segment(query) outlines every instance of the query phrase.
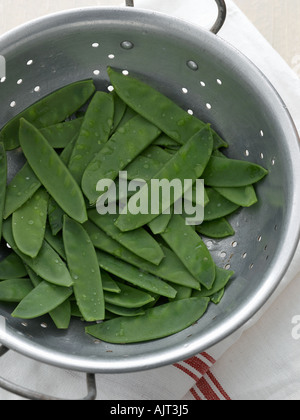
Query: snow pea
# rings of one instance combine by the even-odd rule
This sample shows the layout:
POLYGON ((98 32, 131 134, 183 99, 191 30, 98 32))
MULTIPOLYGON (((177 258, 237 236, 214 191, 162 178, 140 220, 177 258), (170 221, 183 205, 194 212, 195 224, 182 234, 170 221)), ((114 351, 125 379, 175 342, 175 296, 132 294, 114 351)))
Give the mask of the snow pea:
POLYGON ((105 307, 101 275, 95 249, 87 233, 81 224, 66 216, 64 216, 63 237, 68 264, 74 283, 74 292, 77 303, 83 316, 86 321, 94 321, 104 319, 105 313, 105 307))
POLYGON ((76 119, 57 124, 45 128, 39 129, 42 134, 53 148, 64 148, 72 141, 75 136, 78 136, 83 122, 83 118, 78 118, 76 119))
POLYGON ((7 160, 6 153, 3 142, 0 142, 0 240, 1 242, 2 234, 2 228, 4 209, 6 193, 7 175, 7 160))
POLYGON ((103 231, 92 223, 90 221, 83 225, 88 232, 95 247, 113 256, 139 268, 144 271, 152 274, 162 279, 172 283, 189 287, 199 290, 200 288, 199 282, 191 275, 173 251, 163 245, 162 247, 165 257, 162 261, 159 266, 152 264, 137 256, 111 238, 103 231))
POLYGON ((237 205, 226 199, 213 188, 206 188, 206 192, 208 196, 209 200, 208 204, 204 207, 204 221, 210 221, 221 218, 227 216, 237 210, 240 206, 237 205))
POLYGON ((82 179, 82 188, 91 205, 95 205, 98 199, 105 192, 97 191, 97 185, 100 179, 108 179, 113 182, 124 168, 156 139, 160 133, 159 129, 140 116, 137 116, 130 120, 123 127, 119 128, 106 144, 102 147, 99 153, 91 160, 84 173, 82 179))
MULTIPOLYGON (((158 127, 173 140, 183 145, 194 135, 206 125, 206 124, 184 110, 164 95, 149 85, 137 79, 130 76, 126 76, 108 67, 108 72, 111 82, 117 93, 125 103, 138 113, 158 127)), ((228 147, 227 143, 215 132, 213 131, 214 148, 224 147, 228 147)))
POLYGON ((3 280, 14 278, 21 278, 27 276, 27 272, 25 267, 24 264, 19 256, 13 252, 11 252, 7 257, 0 262, 0 279, 3 280))
MULTIPOLYGON (((189 140, 164 166, 153 178, 160 180, 164 179, 170 181, 178 178, 183 184, 186 179, 196 180, 200 178, 211 156, 213 144, 211 131, 208 125, 189 140)), ((128 231, 133 230, 147 224, 157 217, 159 214, 151 214, 151 210, 146 214, 131 214, 128 210, 128 205, 119 216, 115 224, 122 231, 128 231)), ((129 201, 138 199, 143 200, 145 197, 150 205, 151 201, 151 181, 148 181, 146 185, 142 187, 140 191, 131 197, 129 201)), ((160 214, 166 210, 178 199, 183 195, 183 189, 180 193, 180 197, 174 194, 171 194, 170 202, 166 204, 157 190, 156 194, 159 199, 158 201, 160 214)))
POLYGON ((156 235, 161 234, 165 232, 170 221, 172 217, 172 212, 171 210, 169 214, 162 214, 160 215, 149 223, 148 225, 153 234, 156 235))
POLYGON ((258 201, 255 190, 253 185, 249 185, 245 187, 233 187, 221 188, 215 187, 214 189, 220 194, 228 200, 240 206, 245 207, 249 207, 253 205, 258 201))
POLYGON ((143 271, 134 266, 131 265, 112 256, 101 251, 97 250, 98 263, 102 269, 128 282, 145 290, 159 294, 166 297, 171 297, 171 298, 176 296, 176 290, 164 281, 157 277, 149 273, 143 271))
POLYGON ((41 186, 41 183, 31 168, 27 161, 19 172, 15 176, 12 180, 7 187, 5 203, 4 210, 4 220, 11 216, 14 212, 27 202, 38 190, 41 186))
POLYGON ((114 114, 114 102, 113 95, 101 91, 96 92, 88 107, 81 127, 80 132, 72 153, 68 167, 74 178, 80 186, 83 173, 90 162, 107 141, 111 132, 114 114))
POLYGON ((116 293, 120 293, 121 291, 117 283, 107 272, 103 271, 101 273, 103 290, 107 292, 116 293))
POLYGON ((235 232, 233 228, 230 223, 225 219, 227 218, 222 218, 214 220, 205 222, 204 222, 200 225, 196 226, 196 231, 202 235, 203 235, 210 238, 218 239, 222 239, 235 234, 235 232))
POLYGON ((222 157, 212 156, 203 174, 203 177, 207 186, 216 187, 242 187, 251 185, 263 179, 269 172, 261 166, 254 163, 235 159, 225 159, 222 157))
POLYGON ((178 300, 187 299, 191 297, 193 292, 193 289, 183 286, 178 286, 179 285, 175 286, 175 288, 177 290, 177 294, 175 298, 174 299, 170 299, 170 301, 178 300))
POLYGON ((24 153, 31 167, 48 192, 65 212, 76 221, 83 223, 87 220, 85 202, 81 191, 78 185, 70 173, 57 154, 47 141, 34 126, 21 118, 20 127, 20 142, 24 153))
POLYGON ((192 325, 202 317, 206 311, 210 300, 209 298, 190 298, 168 303, 145 310, 145 315, 133 317, 118 317, 103 323, 86 327, 86 332, 96 338, 110 343, 121 344, 135 343, 158 339, 175 334, 187 328, 192 325))
POLYGON ((11 279, 5 280, 0 282, 0 301, 14 303, 18 303, 32 291, 33 287, 29 278, 25 278, 17 279, 11 279))
POLYGON ((225 288, 221 289, 221 290, 210 297, 211 303, 212 301, 215 305, 219 304, 223 297, 225 293, 225 288))
POLYGON ((64 330, 68 329, 71 319, 71 305, 69 300, 67 299, 66 301, 61 304, 56 308, 50 312, 49 313, 55 325, 58 329, 64 329, 64 330))
POLYGON ((143 227, 130 232, 121 232, 114 224, 116 220, 117 216, 108 214, 106 215, 99 215, 96 209, 88 211, 88 218, 97 226, 107 233, 108 235, 135 254, 144 259, 156 265, 159 265, 165 256, 160 246, 157 242, 154 237, 149 234, 143 227))
POLYGON ((192 296, 195 297, 210 297, 212 296, 221 290, 225 288, 228 283, 233 276, 234 275, 234 271, 226 270, 219 267, 216 267, 216 275, 214 283, 212 287, 213 288, 208 289, 204 287, 199 291, 193 291, 192 296))
POLYGON ((174 214, 165 232, 161 236, 180 259, 185 266, 194 277, 198 280, 200 284, 206 286, 209 290, 212 286, 215 279, 215 264, 206 246, 198 234, 194 231, 193 227, 186 225, 184 218, 180 215, 174 214))
POLYGON ((112 93, 112 95, 114 102, 114 110, 113 123, 111 133, 112 134, 115 132, 124 116, 125 112, 126 112, 127 106, 116 93, 114 90, 112 93))
MULTIPOLYGON (((126 308, 119 306, 107 303, 106 304, 106 308, 109 312, 109 313, 120 316, 130 317, 134 316, 143 315, 145 314, 145 311, 141 308, 126 308)), ((108 319, 107 314, 106 315, 105 319, 107 320, 108 319)))
POLYGON ((34 258, 38 255, 43 243, 45 232, 47 217, 48 200, 49 198, 48 194, 44 188, 40 188, 28 202, 26 203, 19 209, 14 212, 12 218, 12 224, 14 239, 19 250, 24 254, 34 258))
POLYGON ((64 87, 37 102, 9 121, 2 129, 0 133, 0 141, 3 141, 6 150, 13 150, 19 146, 19 123, 21 118, 26 119, 36 127, 41 128, 47 127, 61 122, 78 110, 91 97, 95 90, 94 84, 92 80, 87 80, 74 83, 64 87))
MULTIPOLYGON (((57 203, 52 197, 49 198, 48 209, 49 222, 51 229, 54 236, 58 234, 62 230, 63 224, 63 217, 65 213, 64 211, 57 203)), ((74 146, 76 139, 77 141, 77 136, 75 136, 62 152, 60 156, 61 161, 67 166, 68 166, 74 146)))
POLYGON ((15 309, 12 314, 13 317, 24 319, 32 319, 46 314, 50 312, 55 309, 69 298, 73 294, 73 289, 54 285, 46 281, 42 281, 41 283, 37 285, 34 289, 23 298, 19 304, 15 309))
POLYGON ((44 280, 60 286, 69 287, 73 285, 73 281, 65 264, 58 255, 45 240, 37 257, 33 259, 22 253, 17 247, 13 237, 12 226, 12 222, 11 218, 4 222, 3 227, 3 236, 8 244, 10 245, 13 250, 22 260, 28 266, 44 280))
POLYGON ((155 300, 151 295, 143 291, 119 282, 116 283, 120 289, 120 293, 104 292, 105 302, 117 306, 125 308, 139 308, 155 300))
POLYGON ((45 235, 45 239, 48 243, 60 256, 63 260, 66 260, 66 256, 64 246, 63 239, 61 235, 53 235, 49 226, 46 226, 45 235))

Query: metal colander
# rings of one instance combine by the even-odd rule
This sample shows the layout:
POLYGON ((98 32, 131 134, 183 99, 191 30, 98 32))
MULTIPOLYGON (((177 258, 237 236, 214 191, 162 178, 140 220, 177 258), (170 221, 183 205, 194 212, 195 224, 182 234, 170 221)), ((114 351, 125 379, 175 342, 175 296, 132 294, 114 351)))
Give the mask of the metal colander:
MULTIPOLYGON (((280 282, 290 263, 298 242, 300 205, 298 190, 300 158, 297 133, 286 107, 267 79, 250 61, 216 35, 180 20, 158 13, 132 8, 101 8, 74 9, 34 21, 8 33, 0 38, 0 52, 7 60, 7 75, 0 85, 1 110, 0 115, 0 127, 24 109, 46 95, 67 84, 86 78, 94 78, 98 89, 110 89, 106 66, 128 71, 157 88, 185 109, 210 124, 230 145, 230 157, 257 163, 269 170, 269 174, 257 187, 259 203, 250 208, 241 210, 231 219, 236 235, 223 241, 204 239, 218 266, 234 270, 236 274, 219 306, 211 305, 207 313, 198 323, 176 335, 155 341, 133 345, 114 345, 97 341, 85 334, 83 324, 73 319, 69 331, 58 331, 47 317, 26 322, 10 317, 11 306, 0 304, 0 342, 5 346, 37 360, 60 367, 86 372, 117 373, 137 371, 161 366, 185 359, 216 344, 249 320, 267 300, 280 282)), ((8 153, 10 179, 23 162, 21 150, 8 153)), ((6 248, 4 243, 1 253, 3 257, 6 248)))

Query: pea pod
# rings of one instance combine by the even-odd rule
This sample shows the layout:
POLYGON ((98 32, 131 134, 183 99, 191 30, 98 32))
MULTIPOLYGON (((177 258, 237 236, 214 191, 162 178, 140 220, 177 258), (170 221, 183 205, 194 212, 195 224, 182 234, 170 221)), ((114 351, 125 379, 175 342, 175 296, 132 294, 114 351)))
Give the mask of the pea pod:
POLYGON ((145 315, 133 317, 125 317, 115 318, 103 323, 86 327, 86 332, 100 340, 112 343, 119 344, 138 343, 158 339, 175 334, 189 327, 201 318, 206 311, 210 300, 209 298, 189 298, 164 304, 156 307, 145 310, 145 315))
MULTIPOLYGON (((192 137, 154 177, 157 180, 164 180, 171 181, 175 179, 180 180, 183 185, 185 179, 195 180, 200 178, 210 158, 212 151, 213 142, 210 128, 207 126, 192 137)), ((150 180, 137 194, 130 198, 128 206, 123 211, 118 218, 115 224, 122 231, 128 231, 133 230, 147 224, 157 217, 158 214, 152 214, 150 208, 147 214, 131 214, 129 210, 131 199, 134 203, 136 200, 147 201, 149 208, 152 201, 158 200, 158 211, 160 215, 166 210, 178 199, 183 195, 183 189, 176 193, 181 195, 172 194, 168 203, 163 200, 159 191, 159 186, 155 189, 156 199, 152 198, 152 185, 150 180)))
POLYGON ((41 128, 47 127, 61 122, 78 110, 92 95, 95 91, 95 87, 92 80, 85 81, 80 81, 62 88, 53 93, 34 104, 8 122, 0 132, 0 139, 4 144, 6 150, 13 150, 19 146, 19 123, 21 118, 26 119, 36 127, 41 128))
POLYGON ((24 254, 34 259, 38 254, 42 246, 44 238, 47 218, 47 210, 49 197, 47 192, 42 188, 36 192, 32 198, 13 214, 12 219, 12 224, 14 239, 19 250, 24 254))
POLYGON ((196 231, 202 235, 206 236, 210 238, 218 239, 222 239, 235 234, 235 232, 233 228, 230 223, 225 219, 227 218, 222 218, 214 220, 205 222, 204 222, 200 225, 196 227, 196 231))
POLYGON ((84 199, 81 191, 78 185, 70 173, 57 154, 44 137, 40 134, 39 130, 25 120, 21 118, 20 127, 20 142, 24 153, 30 165, 37 176, 46 189, 64 211, 71 217, 78 222, 83 223, 87 220, 87 216, 84 199))
POLYGON ((55 309, 69 298, 73 292, 72 288, 68 288, 54 285, 46 281, 42 281, 39 285, 34 288, 31 292, 26 295, 15 309, 12 314, 13 317, 24 319, 32 319, 46 314, 50 312, 55 309))
POLYGON ((8 219, 12 214, 29 200, 38 190, 41 186, 41 183, 31 168, 27 161, 19 172, 15 176, 12 180, 7 187, 5 203, 4 210, 4 219, 8 219))
MULTIPOLYGON (((145 311, 141 308, 126 308, 119 306, 107 303, 106 304, 106 308, 109 312, 109 313, 120 316, 130 317, 134 316, 143 315, 145 314, 145 311)), ((109 319, 106 313, 106 320, 109 319)))
POLYGON ((239 207, 239 206, 226 199, 213 188, 206 188, 206 192, 209 199, 208 203, 204 209, 204 221, 210 221, 224 217, 229 215, 236 211, 239 207))
POLYGON ((108 303, 125 308, 139 308, 155 300, 153 297, 145 292, 124 284, 117 282, 118 286, 120 289, 120 293, 104 292, 105 302, 108 303))
POLYGON ((5 149, 3 143, 0 142, 0 240, 1 242, 2 234, 2 228, 4 209, 6 193, 7 175, 7 159, 5 149))
POLYGON ((157 242, 145 229, 141 228, 135 230, 131 232, 120 232, 118 228, 114 224, 116 219, 116 215, 99 215, 97 210, 89 210, 88 215, 89 219, 108 234, 108 235, 135 254, 144 259, 156 265, 159 265, 165 256, 160 246, 157 242))
POLYGON ((69 300, 67 300, 61 304, 56 308, 49 313, 55 325, 58 329, 63 329, 65 330, 69 328, 69 326, 71 319, 71 305, 69 300))
MULTIPOLYGON (((170 99, 147 84, 137 79, 130 76, 126 76, 108 67, 108 72, 111 82, 117 93, 128 106, 158 127, 172 139, 181 144, 185 144, 188 140, 206 125, 206 124, 188 113, 177 105, 170 99)), ((214 144, 214 148, 224 147, 228 147, 227 143, 221 139, 217 133, 213 132, 214 144)))
POLYGON ((145 290, 159 294, 163 296, 172 298, 176 296, 176 290, 168 284, 157 277, 153 275, 143 271, 129 264, 101 251, 97 250, 98 263, 102 269, 128 282, 145 290))
POLYGON ((159 266, 152 264, 137 256, 111 238, 99 228, 89 221, 84 226, 88 233, 95 247, 113 256, 139 268, 144 271, 152 274, 162 279, 172 283, 189 287, 197 290, 201 289, 199 283, 188 271, 173 251, 171 251, 168 247, 162 246, 165 257, 162 261, 159 266))
POLYGON ((89 236, 83 227, 77 222, 66 216, 64 217, 63 238, 68 265, 74 282, 74 291, 77 303, 83 316, 86 321, 94 321, 104 319, 105 313, 105 308, 102 283, 101 274, 95 250, 89 236))
POLYGON ((33 259, 22 253, 17 247, 13 237, 12 228, 12 219, 7 219, 3 225, 3 235, 8 244, 10 245, 13 250, 23 261, 27 265, 44 280, 60 286, 69 287, 73 285, 73 281, 65 264, 54 250, 50 246, 45 240, 37 257, 33 259))
POLYGON ((3 279, 20 278, 27 276, 27 272, 25 267, 24 264, 19 256, 13 252, 11 252, 7 257, 0 262, 0 279, 3 280, 3 279))
POLYGON ((233 187, 221 188, 215 187, 214 189, 220 194, 228 200, 232 202, 237 205, 244 207, 249 207, 253 205, 258 201, 255 190, 253 186, 254 185, 249 185, 245 187, 233 187))
POLYGON ((5 302, 18 303, 32 291, 33 287, 30 279, 26 278, 22 278, 20 279, 11 279, 5 280, 0 282, 0 301, 5 302))
POLYGON ((116 93, 115 90, 112 94, 114 102, 114 113, 112 129, 112 134, 115 132, 124 116, 125 112, 126 112, 127 106, 116 93))
POLYGON ((216 187, 242 187, 251 185, 263 179, 269 172, 261 166, 250 162, 233 159, 225 159, 222 157, 212 156, 203 174, 203 177, 207 186, 216 187))
POLYGON ((66 256, 63 241, 63 239, 61 235, 57 235, 55 236, 53 235, 49 226, 46 226, 45 235, 45 239, 49 244, 60 256, 63 260, 66 260, 66 256))
POLYGON ((83 121, 83 118, 78 118, 73 120, 60 123, 44 128, 40 129, 41 134, 46 138, 50 145, 54 148, 59 148, 63 149, 72 141, 75 136, 78 137, 83 121))
POLYGON ((74 178, 80 186, 83 173, 90 162, 108 140, 113 125, 114 109, 114 101, 112 95, 104 92, 96 92, 92 100, 89 105, 84 118, 77 141, 75 143, 68 167, 74 178))
POLYGON ((180 215, 174 214, 165 232, 161 236, 180 259, 185 266, 194 277, 198 280, 200 284, 210 289, 215 281, 215 264, 205 244, 191 226, 186 225, 184 218, 180 215))
POLYGON ((160 215, 149 223, 149 225, 148 225, 153 234, 156 235, 161 234, 165 232, 169 224, 172 217, 172 211, 170 211, 169 214, 162 214, 160 215))
POLYGON ((119 128, 106 144, 102 147, 99 153, 91 160, 84 173, 82 179, 82 188, 91 205, 96 204, 98 198, 102 195, 104 191, 98 191, 97 187, 99 180, 106 179, 113 181, 117 178, 119 174, 126 166, 155 140, 160 133, 159 129, 140 116, 137 116, 128 121, 122 128, 119 128))
POLYGON ((210 297, 214 295, 221 290, 224 289, 234 274, 234 271, 227 270, 217 267, 216 268, 216 275, 214 283, 212 287, 213 288, 208 289, 204 287, 199 291, 193 291, 193 297, 210 297))
POLYGON ((103 271, 101 273, 103 290, 107 292, 114 293, 119 293, 122 291, 116 282, 107 272, 103 271))

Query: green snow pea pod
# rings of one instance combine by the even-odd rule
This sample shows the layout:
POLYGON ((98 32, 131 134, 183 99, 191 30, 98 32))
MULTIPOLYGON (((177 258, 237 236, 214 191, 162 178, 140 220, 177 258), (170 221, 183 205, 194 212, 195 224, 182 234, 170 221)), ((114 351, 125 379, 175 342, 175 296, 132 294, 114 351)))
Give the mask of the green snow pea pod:
POLYGON ((54 323, 58 329, 65 329, 65 330, 69 328, 69 326, 71 318, 71 305, 69 300, 67 300, 61 304, 56 308, 49 313, 54 323))
POLYGON ((126 112, 127 106, 116 93, 114 90, 112 93, 112 95, 114 102, 114 110, 113 123, 111 132, 112 134, 115 132, 124 116, 125 112, 126 112))
POLYGON ((25 267, 24 264, 19 256, 13 252, 11 252, 7 257, 0 262, 0 279, 3 280, 14 278, 21 278, 27 276, 27 272, 25 267))
POLYGON ((168 284, 159 278, 149 273, 143 271, 134 266, 131 265, 112 256, 101 251, 97 250, 98 263, 102 269, 128 282, 145 290, 159 294, 166 297, 171 297, 171 298, 176 296, 176 290, 168 284))
POLYGON ((94 82, 91 79, 86 81, 81 81, 64 87, 37 102, 15 117, 6 124, 2 129, 0 133, 0 139, 4 144, 6 150, 13 150, 19 146, 19 123, 21 118, 24 118, 38 128, 44 128, 61 122, 78 110, 91 97, 95 90, 94 82))
POLYGON ((215 280, 215 264, 206 246, 198 234, 194 231, 193 227, 186 225, 184 218, 180 215, 174 214, 165 232, 161 235, 162 237, 181 260, 182 262, 192 275, 198 280, 200 284, 205 286, 209 289, 211 288, 215 280))
POLYGON ((2 227, 4 210, 6 194, 7 174, 7 161, 6 152, 3 143, 0 142, 0 240, 1 242, 2 234, 2 227))
POLYGON ((13 279, 5 280, 0 282, 0 301, 5 302, 18 303, 32 291, 33 287, 30 279, 26 278, 22 278, 20 279, 13 279))
POLYGON ((73 292, 72 288, 68 288, 54 285, 46 281, 43 281, 37 285, 31 292, 26 295, 15 309, 12 314, 13 317, 24 319, 32 319, 46 314, 57 308, 57 307, 63 303, 71 296, 73 292))
MULTIPOLYGON (((69 325, 71 316, 71 310, 70 305, 68 299, 67 299, 52 310, 49 313, 50 316, 58 329, 67 329, 69 325)), ((41 287, 40 292, 44 290, 46 295, 47 291, 45 286, 40 286, 41 283, 47 283, 43 279, 39 277, 36 273, 27 266, 26 268, 31 281, 34 287, 36 288, 39 286, 41 287)), ((72 294, 73 292, 71 288, 67 289, 67 288, 57 286, 57 289, 53 288, 50 289, 50 296, 53 295, 55 300, 60 298, 59 293, 63 295, 64 291, 58 292, 62 289, 69 290, 72 294), (54 296, 56 290, 56 296, 54 296)), ((54 306, 54 302, 49 302, 50 305, 54 306)), ((37 302, 33 302, 33 306, 35 306, 37 302)))
POLYGON ((227 218, 221 218, 215 220, 204 222, 200 225, 196 226, 196 231, 202 235, 203 235, 210 238, 219 239, 225 238, 229 236, 232 236, 236 233, 230 223, 225 219, 227 218))
POLYGON ((88 232, 95 247, 142 270, 169 282, 180 285, 186 286, 197 290, 201 289, 199 283, 189 272, 173 251, 163 245, 162 247, 165 257, 158 267, 137 256, 110 237, 103 231, 91 222, 87 222, 84 226, 87 231, 88 232))
MULTIPOLYGON (((119 306, 107 303, 106 304, 106 309, 111 313, 115 315, 129 317, 143 315, 145 314, 145 311, 141 308, 126 308, 119 306)), ((108 319, 107 317, 106 315, 106 319, 108 319)))
MULTIPOLYGON (((185 144, 188 140, 206 125, 206 124, 182 109, 171 100, 161 93, 147 84, 130 76, 126 76, 108 67, 108 73, 112 84, 118 94, 128 106, 158 127, 172 139, 181 144, 185 144)), ((214 148, 224 147, 228 147, 227 143, 221 139, 217 133, 213 132, 214 144, 214 148)))
POLYGON ((12 224, 14 239, 19 250, 24 254, 34 259, 38 254, 42 246, 44 240, 47 217, 48 199, 50 198, 44 188, 40 188, 28 202, 26 203, 19 209, 14 212, 12 218, 12 224))
POLYGON ((31 168, 27 161, 21 169, 15 176, 7 187, 5 203, 4 210, 4 219, 6 219, 29 200, 38 190, 41 186, 41 183, 31 168))
POLYGON ((110 320, 103 323, 86 327, 86 332, 100 340, 117 344, 123 344, 143 342, 157 339, 169 336, 179 332, 189 327, 202 317, 206 311, 210 300, 209 298, 190 298, 164 304, 156 307, 145 310, 145 315, 133 317, 121 317, 110 320))
POLYGON ((153 145, 155 145, 163 147, 177 147, 179 143, 169 137, 164 133, 160 135, 162 136, 157 137, 159 138, 153 142, 153 145))
POLYGON ((3 236, 13 250, 23 261, 27 265, 44 280, 60 286, 69 287, 73 285, 73 281, 65 264, 60 257, 45 240, 37 257, 33 259, 22 253, 17 247, 13 237, 12 226, 12 219, 7 219, 3 225, 3 236))
POLYGON ((251 185, 263 179, 269 172, 261 166, 250 162, 233 159, 225 159, 222 157, 212 156, 203 174, 203 177, 207 186, 216 187, 242 187, 251 185))
POLYGON ((210 221, 224 217, 230 215, 240 207, 232 202, 226 199, 213 188, 206 188, 206 192, 208 196, 209 200, 208 204, 204 207, 204 221, 210 221))
POLYGON ((160 133, 159 129, 140 116, 136 116, 125 125, 117 130, 107 143, 103 146, 98 154, 96 154, 87 167, 82 178, 82 188, 91 205, 96 204, 97 200, 105 191, 98 191, 98 184, 99 180, 107 179, 111 180, 111 184, 116 179, 121 171, 157 138, 160 133))
POLYGON ((218 305, 221 301, 224 296, 225 292, 225 288, 222 289, 210 297, 211 302, 212 302, 216 305, 218 305))
POLYGON ((162 214, 160 215, 149 223, 148 225, 153 234, 156 235, 161 234, 165 232, 169 224, 172 217, 172 211, 170 211, 169 214, 162 214))
POLYGON ((45 239, 48 243, 60 256, 63 260, 66 260, 66 256, 64 246, 63 239, 61 235, 53 235, 49 226, 46 226, 45 235, 45 239))
POLYGON ((144 259, 156 265, 159 265, 165 256, 160 246, 157 242, 154 237, 149 234, 143 227, 130 232, 121 232, 114 224, 116 220, 117 216, 108 214, 106 215, 99 215, 96 209, 88 211, 88 218, 97 226, 107 233, 108 235, 135 254, 144 259))
POLYGON ((253 205, 258 201, 255 190, 253 185, 249 185, 245 187, 233 187, 221 188, 215 187, 214 189, 220 194, 228 200, 240 206, 245 207, 249 207, 253 205))
POLYGON ((224 289, 234 274, 235 274, 234 271, 231 271, 216 267, 216 275, 214 283, 212 287, 213 288, 208 289, 204 287, 199 291, 193 291, 192 296, 195 297, 210 297, 212 296, 221 290, 224 289))
POLYGON ((95 249, 85 229, 77 222, 66 216, 64 216, 63 237, 68 264, 74 283, 74 292, 77 303, 83 316, 86 321, 94 321, 104 319, 105 313, 105 307, 101 275, 95 249))
POLYGON ((82 193, 78 185, 60 158, 47 141, 36 128, 25 120, 21 118, 20 127, 20 142, 24 153, 31 167, 48 192, 65 212, 67 214, 75 220, 83 224, 87 219, 85 203, 82 193))
MULTIPOLYGON (((63 217, 65 213, 64 211, 57 203, 52 197, 49 197, 48 210, 49 222, 53 235, 57 235, 62 229, 63 225, 63 217)), ((65 165, 68 166, 74 146, 77 137, 74 137, 72 141, 65 148, 60 155, 60 158, 65 165)))
POLYGON ((104 92, 96 92, 88 107, 82 124, 78 138, 74 146, 73 152, 70 159, 68 167, 79 186, 81 184, 81 180, 86 167, 107 141, 110 135, 113 123, 114 111, 114 101, 112 95, 104 92))
POLYGON ((103 271, 101 273, 103 290, 107 292, 116 293, 120 293, 121 291, 116 281, 113 279, 111 277, 107 272, 103 271))
POLYGON ((146 185, 142 187, 140 191, 132 196, 129 200, 128 206, 122 211, 115 224, 122 231, 128 231, 133 230, 147 224, 169 208, 176 200, 182 197, 184 190, 184 181, 190 179, 193 181, 200 178, 211 156, 213 144, 211 131, 208 125, 189 140, 164 166, 154 177, 157 180, 171 181, 175 179, 181 181, 183 189, 176 194, 171 194, 170 200, 163 200, 159 183, 156 183, 156 188, 153 188, 152 182, 148 181, 146 185), (130 214, 130 202, 136 203, 137 201, 144 202, 148 203, 148 214, 130 214), (158 202, 158 214, 151 214, 151 203, 158 202), (151 196, 153 191, 156 197, 151 196))
POLYGON ((40 131, 42 134, 53 148, 65 148, 74 138, 78 136, 83 122, 83 118, 78 118, 73 120, 53 125, 52 126, 40 129, 40 131))
POLYGON ((119 282, 116 283, 120 289, 120 293, 115 293, 105 292, 104 294, 105 302, 118 306, 126 308, 139 308, 155 300, 151 295, 143 291, 119 282))
POLYGON ((193 289, 183 286, 178 286, 179 285, 175 286, 175 288, 177 290, 177 294, 175 298, 174 299, 170 299, 170 301, 178 300, 187 299, 191 297, 193 292, 193 289))

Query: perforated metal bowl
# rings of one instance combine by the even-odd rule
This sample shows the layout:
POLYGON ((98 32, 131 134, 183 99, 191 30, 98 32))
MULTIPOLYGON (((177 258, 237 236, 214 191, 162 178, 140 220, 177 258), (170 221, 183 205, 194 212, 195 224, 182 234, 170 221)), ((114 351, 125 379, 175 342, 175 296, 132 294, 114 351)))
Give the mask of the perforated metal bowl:
MULTIPOLYGON (((230 157, 258 162, 269 170, 269 175, 259 185, 257 190, 259 201, 255 206, 240 211, 231 219, 236 232, 235 237, 219 241, 205 240, 218 266, 234 269, 236 274, 219 306, 211 305, 207 313, 199 322, 182 332, 167 338, 136 345, 113 345, 97 341, 85 334, 83 323, 73 320, 68 331, 57 331, 48 317, 25 322, 10 317, 11 309, 10 305, 0 304, 0 343, 34 359, 57 366, 87 372, 113 373, 134 371, 157 367, 185 359, 208 348, 226 337, 251 318, 275 290, 291 262, 298 240, 300 218, 299 185, 300 174, 299 167, 300 158, 297 133, 287 109, 274 89, 259 70, 239 52, 213 34, 180 20, 157 13, 129 8, 90 8, 60 13, 35 21, 0 37, 0 53, 7 59, 7 78, 0 85, 1 110, 0 115, 0 127, 25 108, 42 97, 67 84, 82 79, 93 77, 99 89, 106 89, 110 86, 106 70, 107 65, 129 72, 156 87, 185 109, 211 124, 230 145, 230 157)), ((22 162, 21 151, 9 152, 9 173, 10 179, 22 162)))

